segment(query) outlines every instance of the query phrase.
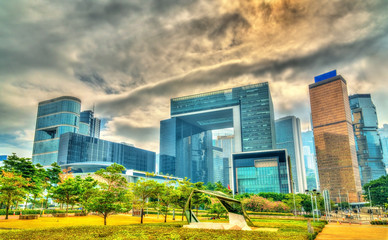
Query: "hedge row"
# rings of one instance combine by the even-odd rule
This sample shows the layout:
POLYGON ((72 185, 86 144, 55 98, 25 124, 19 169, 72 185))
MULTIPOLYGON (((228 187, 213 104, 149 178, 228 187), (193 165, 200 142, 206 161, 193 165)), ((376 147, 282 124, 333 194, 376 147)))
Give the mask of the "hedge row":
POLYGON ((388 225, 388 220, 374 220, 370 222, 372 225, 388 225))
MULTIPOLYGON (((15 212, 15 215, 20 215, 21 212, 23 214, 21 215, 34 214, 40 214, 41 212, 41 210, 36 210, 28 209, 26 210, 9 210, 9 215, 13 215, 15 212)), ((46 209, 44 210, 44 214, 61 213, 66 213, 66 210, 47 209, 46 209)), ((81 212, 81 210, 68 210, 68 213, 76 213, 81 212)), ((4 209, 0 209, 0 215, 4 215, 6 214, 6 210, 4 209)))
POLYGON ((265 215, 280 216, 295 216, 291 213, 287 213, 277 212, 257 212, 247 211, 247 214, 250 215, 265 215))

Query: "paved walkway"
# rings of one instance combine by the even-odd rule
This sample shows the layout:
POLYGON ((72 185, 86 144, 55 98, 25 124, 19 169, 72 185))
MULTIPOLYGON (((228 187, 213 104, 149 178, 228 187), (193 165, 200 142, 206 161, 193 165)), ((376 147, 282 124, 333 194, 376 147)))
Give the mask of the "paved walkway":
POLYGON ((351 224, 353 225, 345 224, 340 225, 335 223, 331 223, 326 225, 322 232, 318 234, 316 240, 339 240, 337 239, 345 240, 349 239, 356 240, 388 240, 388 226, 365 225, 361 225, 351 224))

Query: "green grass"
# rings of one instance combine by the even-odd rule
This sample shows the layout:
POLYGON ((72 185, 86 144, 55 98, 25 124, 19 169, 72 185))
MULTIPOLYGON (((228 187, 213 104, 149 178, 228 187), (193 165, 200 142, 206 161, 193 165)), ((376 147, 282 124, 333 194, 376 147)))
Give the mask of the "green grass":
MULTIPOLYGON (((185 222, 164 223, 146 224, 142 225, 138 224, 119 226, 83 226, 69 227, 36 229, 18 230, 4 230, 0 231, 0 239, 16 239, 20 240, 29 239, 70 239, 74 240, 93 239, 184 239, 246 239, 312 239, 312 235, 307 233, 307 221, 259 219, 254 221, 254 224, 259 227, 272 227, 280 229, 276 232, 246 231, 223 230, 189 229, 181 228, 185 222)), ((324 223, 317 223, 313 225, 317 232, 324 228, 324 223)))

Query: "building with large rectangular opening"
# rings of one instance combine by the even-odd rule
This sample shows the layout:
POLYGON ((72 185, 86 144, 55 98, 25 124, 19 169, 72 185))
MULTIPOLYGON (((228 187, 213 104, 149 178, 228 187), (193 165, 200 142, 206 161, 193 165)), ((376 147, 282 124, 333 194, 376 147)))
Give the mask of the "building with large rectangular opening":
MULTIPOLYGON (((262 83, 250 85, 229 89, 198 94, 171 99, 171 118, 166 120, 161 121, 160 130, 160 172, 164 174, 170 174, 179 177, 187 177, 194 182, 214 182, 213 142, 212 130, 232 128, 234 137, 234 144, 233 148, 235 152, 243 152, 276 149, 275 137, 274 114, 273 105, 268 83, 262 83)), ((230 169, 233 167, 229 164, 230 169)))

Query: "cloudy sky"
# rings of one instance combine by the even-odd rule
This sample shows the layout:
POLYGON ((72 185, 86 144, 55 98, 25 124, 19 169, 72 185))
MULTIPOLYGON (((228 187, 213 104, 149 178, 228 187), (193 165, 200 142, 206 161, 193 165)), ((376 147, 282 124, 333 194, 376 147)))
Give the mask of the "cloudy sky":
POLYGON ((377 108, 380 126, 388 121, 388 21, 388 2, 384 0, 228 0, 70 0, 37 0, 13 1, 0 0, 0 155, 15 152, 20 156, 31 157, 32 147, 38 102, 65 95, 81 98, 83 110, 90 109, 95 104, 97 117, 104 119, 103 139, 132 143, 147 150, 159 151, 159 121, 169 117, 169 98, 266 81, 270 82, 276 118, 288 115, 294 115, 302 119, 304 130, 308 129, 310 112, 308 92, 308 84, 312 83, 314 76, 335 69, 347 80, 349 93, 370 93, 377 108))

